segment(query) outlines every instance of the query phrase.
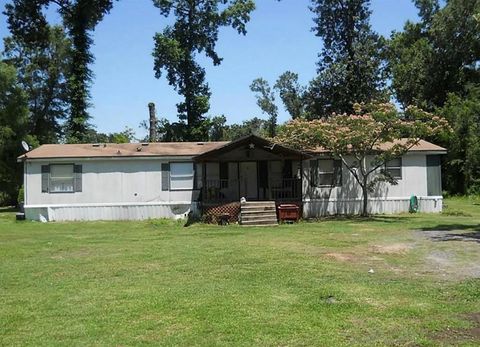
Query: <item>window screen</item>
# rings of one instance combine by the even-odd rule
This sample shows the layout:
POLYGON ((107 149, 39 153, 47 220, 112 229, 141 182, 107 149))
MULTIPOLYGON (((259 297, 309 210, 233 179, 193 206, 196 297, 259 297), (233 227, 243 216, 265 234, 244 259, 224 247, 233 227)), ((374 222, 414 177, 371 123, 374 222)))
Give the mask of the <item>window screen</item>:
POLYGON ((74 165, 50 165, 50 177, 49 184, 50 192, 74 192, 74 184, 75 180, 74 173, 74 165))
POLYGON ((193 163, 170 163, 170 190, 192 190, 194 182, 194 174, 193 163))
POLYGON ((334 172, 334 161, 332 160, 319 160, 318 165, 318 185, 321 186, 332 186, 333 184, 334 172))
POLYGON ((393 178, 397 179, 401 179, 402 177, 402 159, 400 158, 396 158, 386 163, 386 170, 393 178))

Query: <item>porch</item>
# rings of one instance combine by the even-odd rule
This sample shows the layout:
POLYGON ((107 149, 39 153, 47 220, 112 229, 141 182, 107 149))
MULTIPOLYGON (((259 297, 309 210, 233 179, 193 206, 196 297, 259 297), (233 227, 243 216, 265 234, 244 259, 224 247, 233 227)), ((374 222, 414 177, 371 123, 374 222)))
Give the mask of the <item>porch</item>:
POLYGON ((238 219, 241 197, 250 202, 255 201, 273 202, 277 205, 284 203, 294 203, 301 206, 302 196, 302 161, 306 158, 303 153, 272 143, 264 139, 252 135, 206 153, 195 158, 195 171, 196 185, 200 191, 199 198, 203 213, 211 214, 228 213, 234 219, 238 219))
POLYGON ((242 197, 249 201, 273 201, 280 202, 301 200, 302 194, 302 185, 300 174, 299 162, 263 161, 248 161, 246 162, 229 162, 207 163, 203 164, 202 171, 202 181, 199 200, 204 203, 210 204, 215 203, 239 202, 242 197), (299 172, 294 174, 289 171, 290 167, 294 167, 299 172))
POLYGON ((197 186, 200 190, 200 196, 199 200, 203 203, 214 203, 237 202, 243 197, 248 201, 288 201, 301 200, 302 196, 302 160, 306 157, 303 153, 283 146, 277 145, 255 135, 251 135, 195 157, 196 167, 196 175, 197 186))

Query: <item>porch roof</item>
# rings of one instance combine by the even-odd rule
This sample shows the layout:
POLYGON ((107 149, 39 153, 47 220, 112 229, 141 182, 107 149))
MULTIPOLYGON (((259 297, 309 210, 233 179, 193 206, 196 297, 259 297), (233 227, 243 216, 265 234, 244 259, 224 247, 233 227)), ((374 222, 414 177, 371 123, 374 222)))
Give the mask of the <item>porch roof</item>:
POLYGON ((253 148, 260 148, 265 151, 290 159, 296 159, 300 160, 311 157, 310 154, 280 145, 258 136, 252 134, 230 142, 218 147, 205 152, 194 157, 194 160, 198 162, 215 160, 220 155, 227 153, 240 147, 248 145, 248 146, 253 145, 253 148))

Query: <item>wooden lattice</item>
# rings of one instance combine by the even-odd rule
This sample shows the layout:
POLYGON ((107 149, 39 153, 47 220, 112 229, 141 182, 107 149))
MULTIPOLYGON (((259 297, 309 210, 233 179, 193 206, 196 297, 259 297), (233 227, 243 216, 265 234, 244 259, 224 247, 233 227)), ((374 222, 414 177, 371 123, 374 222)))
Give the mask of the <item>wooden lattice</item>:
POLYGON ((221 215, 229 214, 229 223, 234 223, 238 222, 241 208, 240 202, 231 202, 233 203, 228 203, 212 205, 203 205, 203 219, 207 222, 214 223, 218 223, 218 220, 221 215))

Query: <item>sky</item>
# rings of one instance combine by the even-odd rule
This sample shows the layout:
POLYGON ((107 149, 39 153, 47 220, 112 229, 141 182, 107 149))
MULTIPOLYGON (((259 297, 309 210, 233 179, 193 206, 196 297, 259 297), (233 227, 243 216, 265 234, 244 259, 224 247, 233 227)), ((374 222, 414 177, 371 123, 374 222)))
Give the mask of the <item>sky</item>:
MULTIPOLYGON (((298 73, 301 82, 305 84, 315 76, 317 56, 322 47, 322 41, 311 32, 313 15, 308 8, 311 0, 256 0, 257 7, 247 26, 247 36, 242 36, 230 28, 221 28, 216 51, 224 60, 220 66, 216 66, 200 55, 198 60, 206 70, 206 78, 212 93, 209 115, 225 115, 229 124, 238 123, 256 116, 266 118, 256 104, 256 98, 248 87, 255 78, 263 77, 273 85, 278 76, 288 70, 298 73)), ((91 66, 95 76, 91 90, 92 106, 89 111, 92 116, 92 122, 100 132, 116 132, 124 130, 127 126, 133 128, 140 139, 147 133, 139 127, 140 123, 148 118, 148 102, 155 102, 158 118, 176 119, 176 105, 181 99, 163 75, 159 80, 154 77, 152 50, 154 45, 153 36, 168 24, 169 20, 161 16, 151 0, 120 0, 93 32, 94 44, 92 50, 96 62, 91 66)), ((401 30, 406 20, 417 20, 417 12, 411 0, 371 0, 372 13, 371 22, 373 29, 382 35, 389 36, 393 30, 401 30)), ((0 13, 0 38, 8 35, 5 16, 0 13)), ((288 115, 279 101, 280 114, 279 122, 287 121, 288 115)), ((0 8, 3 9, 8 0, 0 0, 0 8)), ((57 20, 52 16, 51 21, 57 20)))

